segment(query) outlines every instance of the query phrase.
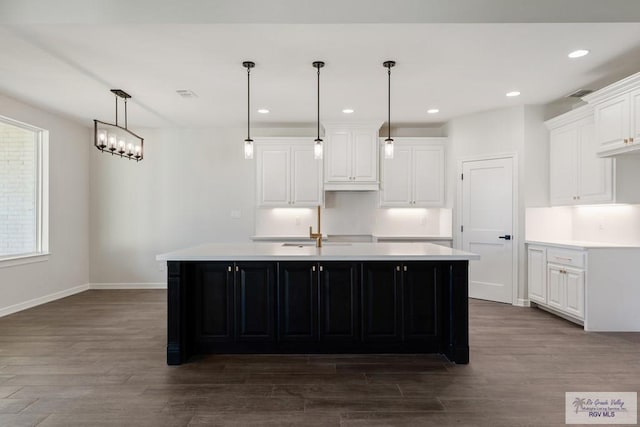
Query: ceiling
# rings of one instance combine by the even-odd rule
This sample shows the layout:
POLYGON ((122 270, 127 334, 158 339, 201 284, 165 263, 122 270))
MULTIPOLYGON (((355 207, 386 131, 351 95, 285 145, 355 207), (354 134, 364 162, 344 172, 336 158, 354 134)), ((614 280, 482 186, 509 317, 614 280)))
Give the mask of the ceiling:
POLYGON ((315 70, 311 64, 315 59, 327 62, 321 73, 321 120, 386 120, 386 70, 381 63, 389 58, 398 62, 392 73, 392 122, 415 126, 435 125, 464 114, 522 104, 549 104, 580 88, 597 88, 640 70, 640 22, 590 23, 344 23, 301 24, 291 23, 202 23, 184 22, 138 23, 99 22, 94 16, 71 17, 70 22, 26 22, 24 16, 34 16, 13 9, 15 21, 0 23, 0 92, 90 123, 92 119, 114 120, 114 103, 110 88, 122 88, 134 96, 129 105, 129 127, 236 127, 246 125, 246 70, 240 65, 243 60, 254 60, 258 66, 252 71, 252 118, 256 126, 306 125, 315 121, 315 70), (570 61, 566 55, 576 48, 590 49, 591 55, 570 61), (192 90, 198 97, 184 100, 175 93, 182 88, 192 90), (523 95, 508 99, 504 93, 517 89, 523 95), (262 116, 254 111, 266 107, 271 113, 262 116), (340 111, 347 107, 356 111, 348 117, 340 111), (428 108, 440 108, 439 114, 427 114, 428 108))

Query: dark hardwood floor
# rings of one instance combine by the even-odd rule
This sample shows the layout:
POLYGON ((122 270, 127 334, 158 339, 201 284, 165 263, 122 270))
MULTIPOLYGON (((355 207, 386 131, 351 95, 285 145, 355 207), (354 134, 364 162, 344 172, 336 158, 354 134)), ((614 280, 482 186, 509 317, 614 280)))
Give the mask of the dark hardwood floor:
POLYGON ((471 364, 455 365, 436 355, 222 355, 202 357, 182 366, 166 366, 166 291, 89 291, 0 319, 0 426, 182 426, 186 425, 351 426, 475 426, 564 425, 564 391, 640 391, 640 334, 586 333, 579 327, 539 310, 471 300, 470 307, 471 364))

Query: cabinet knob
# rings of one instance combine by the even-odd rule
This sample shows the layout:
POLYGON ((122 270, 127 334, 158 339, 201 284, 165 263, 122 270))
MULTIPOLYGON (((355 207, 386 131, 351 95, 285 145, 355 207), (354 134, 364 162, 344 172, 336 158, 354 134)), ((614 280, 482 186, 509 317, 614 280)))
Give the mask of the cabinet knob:
POLYGON ((235 271, 238 272, 239 270, 239 268, 236 264, 235 271))
POLYGON ((312 271, 315 272, 316 270, 316 266, 314 266, 316 265, 312 266, 312 271))
POLYGON ((323 272, 323 267, 322 264, 319 268, 320 272, 323 272))
POLYGON ((628 139, 625 138, 624 140, 624 144, 627 144, 628 143, 628 139))
POLYGON ((228 266, 228 272, 231 272, 232 271, 232 267, 230 266, 228 266))
POLYGON ((629 143, 633 143, 634 142, 634 138, 632 137, 630 138, 629 139, 629 143))
POLYGON ((400 266, 397 266, 396 269, 398 271, 400 271, 400 266))
POLYGON ((407 266, 405 266, 407 265, 403 266, 403 269, 406 273, 407 269, 407 266))

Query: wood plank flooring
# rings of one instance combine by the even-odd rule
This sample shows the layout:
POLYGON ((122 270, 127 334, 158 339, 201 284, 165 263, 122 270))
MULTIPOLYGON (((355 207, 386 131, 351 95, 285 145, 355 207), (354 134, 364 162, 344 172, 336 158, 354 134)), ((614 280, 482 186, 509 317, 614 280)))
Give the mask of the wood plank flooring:
POLYGON ((227 426, 536 426, 564 425, 564 391, 640 391, 640 334, 586 333, 579 327, 539 310, 471 300, 470 305, 471 364, 455 365, 436 355, 221 355, 201 357, 187 365, 168 367, 165 360, 166 330, 166 292, 161 290, 101 291, 85 292, 0 319, 0 426, 227 426))

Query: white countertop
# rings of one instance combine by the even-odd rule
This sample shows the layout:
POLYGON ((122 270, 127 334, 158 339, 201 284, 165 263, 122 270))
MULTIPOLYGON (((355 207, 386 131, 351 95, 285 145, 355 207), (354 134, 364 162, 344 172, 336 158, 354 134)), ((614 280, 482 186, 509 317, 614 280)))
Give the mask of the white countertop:
POLYGON ((162 261, 302 261, 310 260, 327 261, 364 261, 373 260, 382 261, 387 260, 396 261, 478 260, 480 255, 428 243, 392 243, 388 242, 380 243, 325 243, 321 249, 314 246, 283 246, 283 243, 272 243, 260 242, 258 243, 211 243, 157 255, 155 260, 162 261))
POLYGON ((440 241, 448 241, 453 240, 451 236, 429 235, 382 235, 374 234, 373 238, 380 240, 395 240, 418 241, 422 240, 427 241, 433 240, 440 241))
POLYGON ((536 244, 563 248, 576 249, 594 249, 617 248, 640 248, 640 246, 615 243, 592 242, 588 241, 566 240, 526 240, 526 244, 536 244))

